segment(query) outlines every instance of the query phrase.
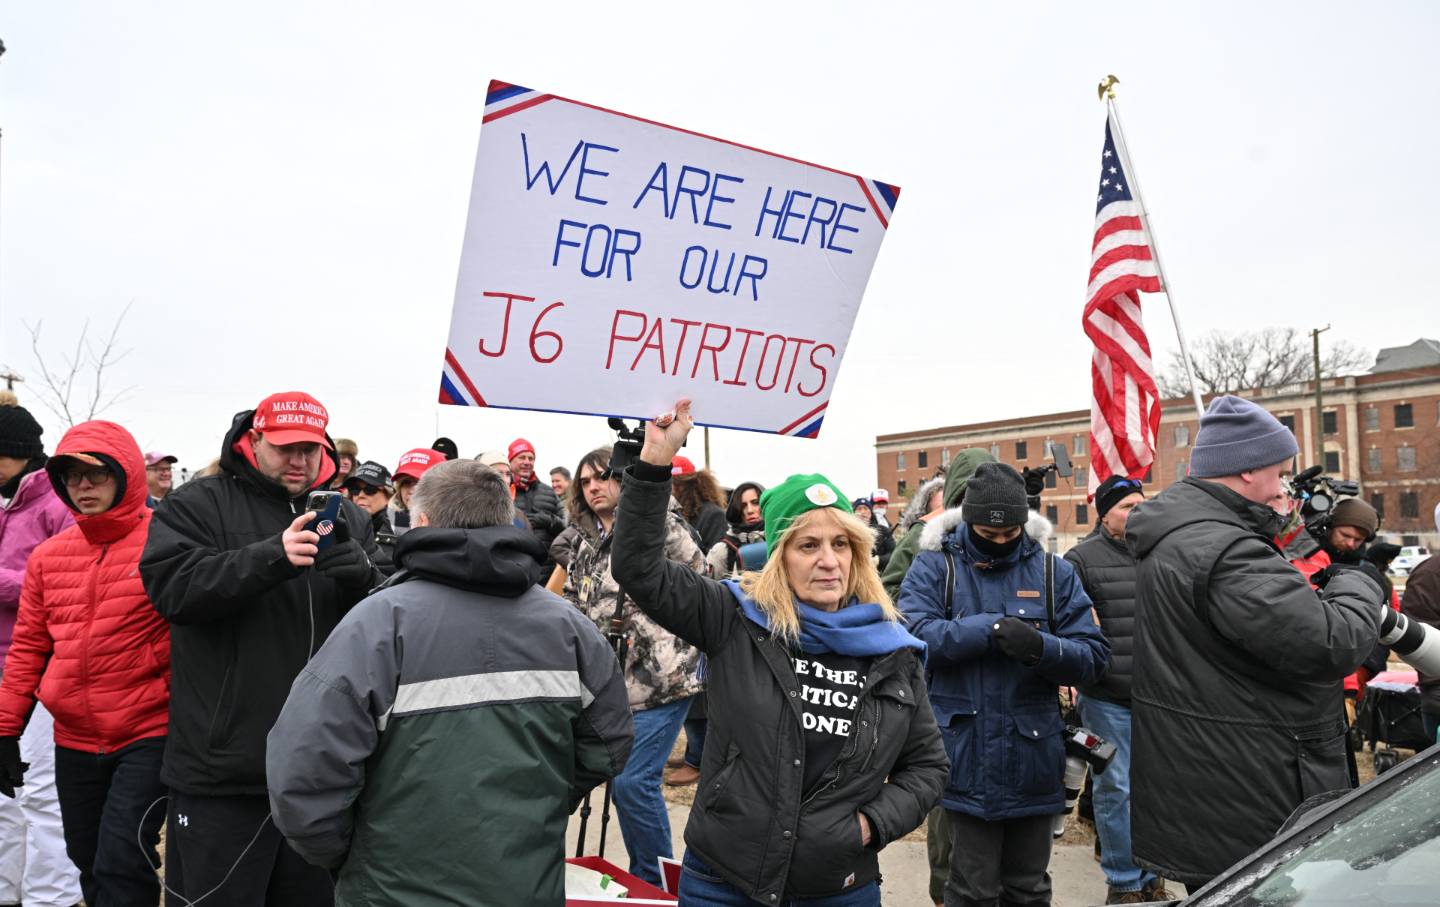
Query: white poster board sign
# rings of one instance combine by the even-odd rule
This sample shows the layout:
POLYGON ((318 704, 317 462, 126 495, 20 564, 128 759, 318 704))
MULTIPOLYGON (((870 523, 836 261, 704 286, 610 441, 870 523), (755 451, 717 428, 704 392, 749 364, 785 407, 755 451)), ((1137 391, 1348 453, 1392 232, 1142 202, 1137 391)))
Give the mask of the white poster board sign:
POLYGON ((491 81, 483 121, 440 393, 440 403, 646 418, 666 410, 681 396, 691 397, 699 424, 814 438, 819 432, 864 291, 900 190, 888 184, 510 84, 491 81))

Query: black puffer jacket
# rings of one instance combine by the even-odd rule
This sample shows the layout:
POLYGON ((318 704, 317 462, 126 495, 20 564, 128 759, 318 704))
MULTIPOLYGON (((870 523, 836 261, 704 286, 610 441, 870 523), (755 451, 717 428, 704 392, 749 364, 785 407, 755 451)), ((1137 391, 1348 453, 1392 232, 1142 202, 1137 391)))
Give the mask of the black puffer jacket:
POLYGON ((1075 567, 1085 591, 1094 605, 1102 631, 1111 645, 1108 666, 1096 684, 1081 689, 1082 694, 1128 706, 1131 700, 1132 662, 1136 601, 1137 564, 1125 541, 1113 538, 1098 524, 1094 531, 1063 556, 1075 567))
POLYGON ((948 771, 943 745, 927 702, 921 662, 912 648, 876 657, 866 677, 851 735, 833 768, 834 774, 802 803, 805 749, 797 680, 786 646, 744 617, 730 589, 664 558, 669 481, 646 481, 643 462, 625 476, 611 558, 611 573, 637 605, 659 623, 707 654, 708 728, 698 791, 685 832, 686 845, 728 882, 762 904, 776 904, 783 898, 837 893, 853 873, 852 885, 865 884, 878 874, 877 850, 918 826, 938 800, 948 771), (860 844, 857 812, 866 814, 876 838, 868 849, 860 844))
POLYGON ((1271 538, 1279 521, 1273 511, 1222 486, 1191 477, 1136 507, 1127 524, 1127 539, 1139 562, 1133 696, 1132 853, 1139 864, 1187 884, 1207 881, 1271 838, 1301 801, 1317 793, 1349 787, 1341 680, 1363 662, 1376 643, 1383 602, 1378 584, 1357 572, 1341 573, 1319 594, 1285 559, 1271 538))
POLYGON ((561 512, 561 503, 551 487, 537 477, 528 489, 522 489, 517 483, 514 501, 515 508, 523 513, 529 521, 533 533, 547 552, 555 539, 565 527, 565 522, 561 512))
MULTIPOLYGON (((139 567, 145 590, 158 612, 171 623, 172 680, 169 727, 161 778, 170 788, 201 796, 266 795, 265 739, 284 703, 296 676, 346 612, 383 578, 376 570, 367 584, 346 589, 313 568, 294 568, 284 554, 280 535, 303 510, 305 494, 292 499, 282 486, 265 477, 234 446, 251 427, 253 411, 238 415, 221 451, 221 473, 180 485, 155 513, 139 567)), ((377 555, 368 514, 347 500, 341 509, 345 524, 373 561, 377 555)), ((333 454, 322 461, 319 489, 339 468, 333 454)))

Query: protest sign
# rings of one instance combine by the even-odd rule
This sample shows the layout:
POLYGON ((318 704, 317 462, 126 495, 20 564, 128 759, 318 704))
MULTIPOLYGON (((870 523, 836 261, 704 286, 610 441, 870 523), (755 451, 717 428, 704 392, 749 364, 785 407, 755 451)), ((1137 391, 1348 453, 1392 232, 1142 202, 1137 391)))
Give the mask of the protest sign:
POLYGON ((896 186, 499 81, 489 83, 440 391, 440 403, 648 418, 668 409, 679 396, 691 397, 699 424, 809 437, 819 432, 864 290, 899 193, 896 186))

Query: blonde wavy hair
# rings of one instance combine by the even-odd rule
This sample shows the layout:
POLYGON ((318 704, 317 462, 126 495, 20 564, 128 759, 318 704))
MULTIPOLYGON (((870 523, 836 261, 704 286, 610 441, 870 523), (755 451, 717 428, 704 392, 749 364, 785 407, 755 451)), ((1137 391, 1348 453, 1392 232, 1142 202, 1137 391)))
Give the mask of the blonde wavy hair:
POLYGON ((766 614, 772 632, 792 643, 799 639, 800 619, 795 604, 795 593, 784 562, 784 553, 797 537, 799 530, 819 520, 828 519, 841 528, 848 538, 852 556, 843 607, 856 603, 871 603, 879 606, 888 620, 898 622, 903 618, 885 590, 878 571, 871 557, 875 537, 870 527, 852 514, 830 506, 809 511, 793 521, 777 540, 772 541, 773 551, 762 570, 745 572, 740 579, 741 590, 766 614))

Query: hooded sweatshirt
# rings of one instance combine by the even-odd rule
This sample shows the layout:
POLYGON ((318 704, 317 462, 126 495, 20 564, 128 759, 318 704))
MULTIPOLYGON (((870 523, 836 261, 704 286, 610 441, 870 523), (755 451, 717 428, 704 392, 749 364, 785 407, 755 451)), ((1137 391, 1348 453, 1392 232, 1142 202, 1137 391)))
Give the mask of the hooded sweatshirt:
MULTIPOLYGON (((987 449, 967 448, 957 452, 952 459, 945 478, 943 504, 947 511, 954 510, 958 514, 968 482, 980 464, 995 461, 987 449)), ((904 536, 898 541, 886 567, 882 572, 882 581, 892 600, 898 600, 901 586, 915 556, 920 549, 921 536, 929 520, 929 516, 923 516, 909 527, 904 536)))
POLYGON ((169 702, 169 631, 145 595, 137 567, 150 523, 143 456, 135 440, 123 427, 108 421, 90 421, 73 427, 62 439, 43 473, 61 503, 73 508, 62 474, 77 463, 69 456, 84 453, 104 461, 115 475, 116 501, 103 513, 76 516, 76 523, 38 546, 29 559, 13 642, 0 689, 0 737, 20 734, 37 697, 54 716, 56 744, 93 753, 114 751, 141 739, 165 735, 169 702))

